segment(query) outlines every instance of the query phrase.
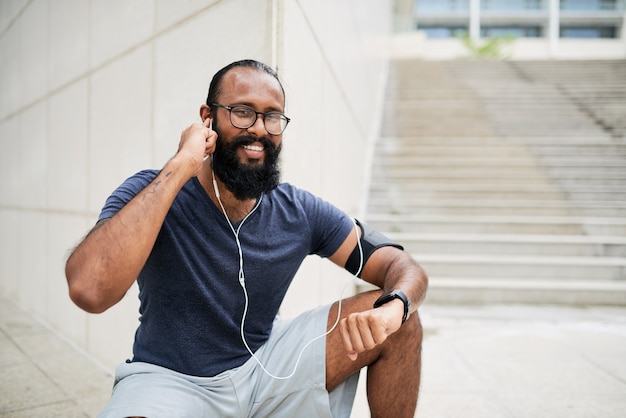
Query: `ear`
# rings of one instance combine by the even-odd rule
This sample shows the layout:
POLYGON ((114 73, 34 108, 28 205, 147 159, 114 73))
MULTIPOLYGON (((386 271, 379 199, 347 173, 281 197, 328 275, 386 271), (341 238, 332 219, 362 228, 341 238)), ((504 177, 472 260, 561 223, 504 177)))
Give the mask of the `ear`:
POLYGON ((212 118, 211 108, 207 105, 206 104, 202 104, 200 108, 199 113, 203 122, 207 118, 212 118))

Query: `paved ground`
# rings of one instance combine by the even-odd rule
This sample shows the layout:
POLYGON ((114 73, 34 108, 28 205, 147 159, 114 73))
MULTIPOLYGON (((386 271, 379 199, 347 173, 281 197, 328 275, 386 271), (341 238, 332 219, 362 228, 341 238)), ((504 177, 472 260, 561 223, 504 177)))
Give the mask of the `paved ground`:
POLYGON ((72 418, 95 416, 108 397, 113 382, 110 375, 91 361, 79 351, 0 295, 0 417, 47 418, 59 417, 72 418))
POLYGON ((427 334, 424 346, 422 393, 417 417, 444 417, 483 418, 487 417, 604 418, 626 416, 626 308, 585 308, 514 306, 486 306, 482 307, 427 307, 424 311, 427 334))
MULTIPOLYGON (((626 308, 590 307, 586 308, 519 306, 425 306, 422 310, 426 331, 422 390, 417 417, 501 418, 506 417, 558 418, 597 417, 606 418, 626 416, 626 308)), ((111 376, 66 342, 37 321, 0 296, 0 417, 70 417, 93 417, 107 400, 111 384, 111 376)), ((361 385, 352 418, 368 417, 364 392, 361 385)))

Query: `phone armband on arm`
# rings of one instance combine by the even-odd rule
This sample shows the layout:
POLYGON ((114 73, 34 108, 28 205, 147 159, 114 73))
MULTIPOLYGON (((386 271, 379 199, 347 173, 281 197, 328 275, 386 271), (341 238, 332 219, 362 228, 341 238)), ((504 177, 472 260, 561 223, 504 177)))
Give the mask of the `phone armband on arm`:
POLYGON ((386 246, 392 246, 404 251, 404 247, 396 243, 381 233, 355 219, 357 226, 361 229, 360 240, 360 246, 357 244, 346 262, 345 269, 355 276, 358 272, 358 277, 361 276, 362 270, 370 256, 379 248, 386 246))

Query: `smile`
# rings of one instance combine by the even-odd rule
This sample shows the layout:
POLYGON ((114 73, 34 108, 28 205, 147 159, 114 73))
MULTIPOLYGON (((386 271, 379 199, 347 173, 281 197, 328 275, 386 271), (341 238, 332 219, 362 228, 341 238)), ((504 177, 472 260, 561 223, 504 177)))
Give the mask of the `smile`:
POLYGON ((264 146, 246 145, 241 146, 245 149, 253 151, 257 151, 259 152, 264 150, 264 146))

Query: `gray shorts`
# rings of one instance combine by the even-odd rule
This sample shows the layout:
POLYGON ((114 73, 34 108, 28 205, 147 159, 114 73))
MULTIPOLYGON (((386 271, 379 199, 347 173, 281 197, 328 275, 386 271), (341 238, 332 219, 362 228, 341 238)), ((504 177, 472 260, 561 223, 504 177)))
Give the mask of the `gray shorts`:
MULTIPOLYGON (((287 379, 276 379, 267 375, 255 359, 251 358, 241 366, 210 378, 190 376, 147 363, 124 363, 117 368, 115 384, 111 398, 98 418, 115 418, 138 416, 153 418, 200 417, 268 417, 278 418, 317 417, 349 417, 351 412, 358 381, 358 373, 352 376, 329 394, 325 388, 325 338, 318 338, 304 350, 294 375, 287 379)), ((304 313, 293 319, 277 322, 268 341, 256 354, 261 363, 273 376, 287 376, 291 374, 305 344, 326 331, 327 317, 330 306, 324 306, 304 313)))

